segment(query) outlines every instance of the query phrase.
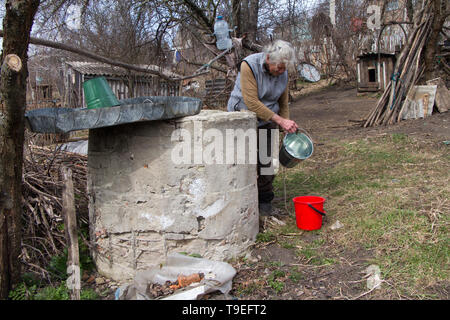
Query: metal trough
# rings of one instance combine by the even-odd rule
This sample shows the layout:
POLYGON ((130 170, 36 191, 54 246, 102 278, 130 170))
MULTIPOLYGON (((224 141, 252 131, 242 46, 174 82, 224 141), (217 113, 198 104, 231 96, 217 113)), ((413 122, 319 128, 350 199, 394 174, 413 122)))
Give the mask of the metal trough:
POLYGON ((121 100, 119 106, 93 109, 81 108, 47 108, 31 110, 25 113, 28 128, 33 132, 42 133, 66 133, 72 131, 106 127, 141 121, 164 120, 200 114, 202 103, 200 99, 188 97, 170 96, 152 96, 148 97, 141 97, 121 100))

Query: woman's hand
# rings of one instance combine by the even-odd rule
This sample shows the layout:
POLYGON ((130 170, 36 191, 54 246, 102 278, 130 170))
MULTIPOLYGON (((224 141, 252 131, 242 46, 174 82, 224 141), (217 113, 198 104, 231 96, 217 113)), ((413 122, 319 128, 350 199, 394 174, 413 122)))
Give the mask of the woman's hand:
POLYGON ((278 124, 283 130, 289 133, 294 133, 297 131, 298 127, 298 126, 295 121, 283 118, 276 114, 275 113, 271 119, 271 120, 278 124))

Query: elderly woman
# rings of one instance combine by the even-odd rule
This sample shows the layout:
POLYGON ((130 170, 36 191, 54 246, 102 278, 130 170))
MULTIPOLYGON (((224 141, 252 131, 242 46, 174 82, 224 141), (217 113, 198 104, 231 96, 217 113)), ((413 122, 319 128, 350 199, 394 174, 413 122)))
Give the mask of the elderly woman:
MULTIPOLYGON (((280 127, 286 132, 293 133, 299 128, 296 122, 289 119, 288 92, 288 68, 293 66, 295 62, 295 53, 291 44, 282 40, 276 40, 264 48, 263 52, 250 55, 243 59, 236 81, 227 106, 228 111, 237 111, 245 109, 255 112, 258 119, 258 139, 262 129, 267 131, 267 141, 258 141, 258 148, 268 150, 267 156, 271 157, 271 130, 280 127)), ((262 168, 272 168, 272 163, 262 163, 258 151, 258 195, 260 215, 269 215, 273 213, 271 203, 274 197, 273 186, 274 174, 267 174, 262 168)))

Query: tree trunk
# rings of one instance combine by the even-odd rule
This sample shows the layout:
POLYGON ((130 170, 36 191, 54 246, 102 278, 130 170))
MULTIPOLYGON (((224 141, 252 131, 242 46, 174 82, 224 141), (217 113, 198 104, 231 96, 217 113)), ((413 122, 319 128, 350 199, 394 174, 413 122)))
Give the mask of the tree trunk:
POLYGON ((257 34, 257 28, 259 9, 259 0, 246 0, 238 2, 240 4, 233 3, 233 14, 236 13, 236 19, 238 28, 240 35, 246 34, 246 39, 250 42, 256 42, 257 34), (239 4, 239 10, 237 7, 239 4))
POLYGON ((237 26, 236 35, 239 38, 245 35, 242 43, 243 47, 250 50, 254 52, 258 52, 262 51, 262 46, 256 43, 257 33, 258 20, 259 16, 259 0, 247 0, 239 1, 233 0, 232 3, 233 23, 237 26))
POLYGON ((257 38, 258 23, 259 9, 259 0, 250 0, 249 2, 249 6, 248 10, 249 12, 248 29, 251 41, 256 42, 257 38))
POLYGON ((447 0, 432 0, 431 3, 434 12, 433 19, 432 29, 431 34, 427 41, 424 55, 425 67, 425 72, 424 76, 425 80, 430 80, 435 78, 436 57, 437 51, 437 47, 439 39, 439 35, 443 28, 447 14, 448 7, 447 0))
POLYGON ((241 12, 241 1, 239 0, 232 0, 232 19, 233 25, 230 27, 234 28, 232 27, 236 26, 236 37, 238 37, 238 38, 242 36, 242 31, 241 12))
POLYGON ((0 166, 0 299, 6 299, 14 283, 18 282, 20 275, 20 265, 19 256, 21 252, 22 174, 24 131, 24 116, 26 104, 27 55, 30 33, 35 14, 40 2, 39 0, 6 0, 6 15, 3 20, 4 35, 3 40, 3 52, 1 58, 2 68, 1 73, 0 96, 5 108, 5 114, 0 114, 0 155, 2 160, 0 166), (19 60, 21 64, 20 69, 16 66, 19 60))
POLYGON ((414 7, 413 0, 407 0, 406 3, 406 7, 408 19, 409 22, 413 22, 414 14, 414 7))

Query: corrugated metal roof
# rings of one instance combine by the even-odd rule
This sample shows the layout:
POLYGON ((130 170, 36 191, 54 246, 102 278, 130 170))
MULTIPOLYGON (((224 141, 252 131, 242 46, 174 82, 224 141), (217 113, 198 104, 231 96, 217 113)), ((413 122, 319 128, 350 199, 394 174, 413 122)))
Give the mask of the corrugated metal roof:
MULTIPOLYGON (((77 61, 65 62, 75 70, 85 75, 112 76, 125 76, 129 74, 129 72, 127 69, 103 63, 93 62, 77 61)), ((140 64, 135 66, 137 67, 155 71, 160 71, 160 67, 153 65, 148 65, 140 64)), ((181 76, 168 70, 162 69, 163 74, 169 77, 174 77, 179 78, 181 76)), ((149 73, 130 71, 134 74, 146 77, 151 77, 156 76, 149 73)))
POLYGON ((375 57, 377 57, 379 53, 381 55, 379 56, 388 57, 395 57, 397 56, 393 53, 383 52, 377 53, 379 52, 370 51, 372 52, 366 52, 361 54, 357 56, 358 58, 375 57))

